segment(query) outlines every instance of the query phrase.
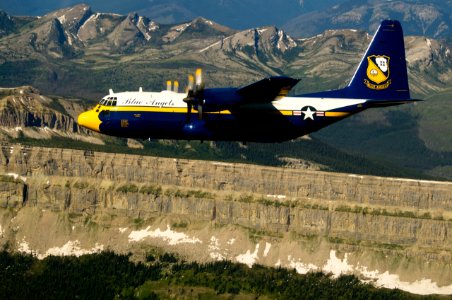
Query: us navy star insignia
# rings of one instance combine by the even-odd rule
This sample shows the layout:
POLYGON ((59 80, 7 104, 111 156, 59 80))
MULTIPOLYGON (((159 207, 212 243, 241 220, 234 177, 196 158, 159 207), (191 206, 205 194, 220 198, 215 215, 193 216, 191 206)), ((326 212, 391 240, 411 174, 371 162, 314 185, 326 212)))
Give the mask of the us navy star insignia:
POLYGON ((316 112, 316 109, 310 106, 309 106, 301 108, 301 112, 305 115, 304 116, 303 120, 305 120, 309 119, 314 120, 314 116, 316 112))

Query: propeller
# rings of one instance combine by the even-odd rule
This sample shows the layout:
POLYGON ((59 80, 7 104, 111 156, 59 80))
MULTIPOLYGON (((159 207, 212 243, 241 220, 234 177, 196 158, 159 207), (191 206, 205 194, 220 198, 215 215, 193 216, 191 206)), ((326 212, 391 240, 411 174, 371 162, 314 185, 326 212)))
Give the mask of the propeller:
POLYGON ((187 103, 187 110, 186 123, 190 123, 190 120, 193 103, 195 101, 194 94, 194 77, 191 73, 188 77, 187 96, 182 100, 187 103))
POLYGON ((204 89, 205 85, 203 81, 202 74, 202 69, 198 68, 195 73, 194 77, 191 73, 188 78, 187 96, 183 100, 187 105, 187 114, 186 123, 190 122, 192 108, 195 104, 198 112, 198 119, 201 120, 203 119, 203 115, 204 93, 204 89))

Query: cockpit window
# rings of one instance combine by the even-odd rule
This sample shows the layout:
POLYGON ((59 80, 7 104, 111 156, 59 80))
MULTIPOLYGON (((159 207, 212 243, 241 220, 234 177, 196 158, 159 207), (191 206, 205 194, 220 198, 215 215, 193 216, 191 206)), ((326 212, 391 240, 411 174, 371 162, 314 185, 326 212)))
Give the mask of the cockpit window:
POLYGON ((106 97, 108 98, 104 98, 100 100, 99 104, 105 106, 116 106, 117 104, 117 97, 106 97))

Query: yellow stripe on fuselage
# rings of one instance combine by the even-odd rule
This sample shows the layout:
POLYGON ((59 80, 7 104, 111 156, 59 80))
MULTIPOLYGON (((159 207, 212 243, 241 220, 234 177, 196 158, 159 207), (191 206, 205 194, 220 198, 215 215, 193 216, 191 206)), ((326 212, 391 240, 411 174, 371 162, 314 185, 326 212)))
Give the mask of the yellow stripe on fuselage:
MULTIPOLYGON (((118 112, 155 112, 176 113, 187 113, 187 108, 185 107, 162 107, 140 106, 102 106, 98 109, 101 110, 109 110, 113 112, 117 111, 118 112)), ((228 110, 222 110, 224 111, 214 112, 209 112, 207 113, 220 114, 230 114, 232 113, 228 110)))
POLYGON ((350 113, 348 112, 325 112, 325 117, 344 117, 350 115, 350 113))
POLYGON ((291 110, 280 110, 279 113, 286 116, 291 116, 293 115, 293 111, 291 110))
MULTIPOLYGON (((187 113, 187 107, 161 107, 139 106, 101 106, 98 110, 106 110, 122 112, 155 112, 176 113, 187 113)), ((292 110, 279 110, 281 111, 273 110, 262 110, 263 113, 278 113, 283 115, 292 116, 292 110)), ((230 110, 221 110, 223 111, 209 112, 205 113, 212 114, 231 114, 230 110)))
MULTIPOLYGON (((109 110, 113 112, 117 111, 118 112, 143 112, 178 113, 187 113, 187 107, 162 107, 140 106, 102 106, 95 110, 109 110)), ((293 110, 259 110, 263 113, 267 113, 280 114, 286 116, 293 116, 293 110)), ((348 112, 331 112, 325 111, 325 117, 345 117, 351 114, 348 112)), ((208 114, 231 114, 230 110, 221 110, 223 111, 211 112, 205 112, 208 114)))

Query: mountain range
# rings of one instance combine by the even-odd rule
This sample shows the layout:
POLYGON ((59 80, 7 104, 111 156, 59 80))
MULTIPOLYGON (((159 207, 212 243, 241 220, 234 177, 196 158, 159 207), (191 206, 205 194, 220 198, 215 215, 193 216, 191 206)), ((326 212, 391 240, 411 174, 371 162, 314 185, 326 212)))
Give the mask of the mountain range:
MULTIPOLYGON (((303 79, 294 89, 293 94, 336 88, 345 85, 353 73, 374 32, 351 29, 329 30, 308 38, 298 38, 275 26, 255 27, 243 30, 233 29, 202 17, 178 24, 163 24, 136 13, 125 15, 95 12, 87 5, 78 5, 48 13, 39 17, 18 17, 4 13, 0 14, 0 86, 8 87, 31 85, 41 90, 43 94, 82 98, 86 104, 93 104, 111 88, 118 90, 134 90, 141 86, 146 90, 162 90, 167 79, 180 80, 183 89, 188 74, 200 65, 204 68, 207 87, 230 86, 241 86, 270 75, 286 75, 303 79)), ((449 117, 452 113, 449 101, 452 94, 452 40, 407 35, 405 39, 411 91, 414 97, 428 99, 419 105, 368 111, 316 133, 313 137, 350 153, 413 170, 435 177, 452 178, 452 128, 449 117)))
MULTIPOLYGON (((261 26, 274 25, 286 30, 289 34, 299 37, 306 37, 321 33, 327 29, 341 29, 352 28, 373 32, 383 18, 389 18, 403 20, 406 33, 413 35, 422 35, 437 38, 451 36, 452 32, 452 0, 431 0, 433 1, 419 0, 361 1, 357 0, 326 0, 322 1, 306 0, 282 0, 278 1, 266 0, 156 0, 149 1, 143 0, 132 0, 128 1, 116 0, 109 1, 97 0, 84 0, 96 10, 124 14, 135 12, 163 24, 169 24, 182 23, 202 16, 233 28, 242 29, 261 26)), ((63 1, 51 0, 36 1, 32 0, 11 0, 0 3, 0 8, 13 15, 45 15, 52 11, 79 3, 79 0, 67 0, 63 1)))

